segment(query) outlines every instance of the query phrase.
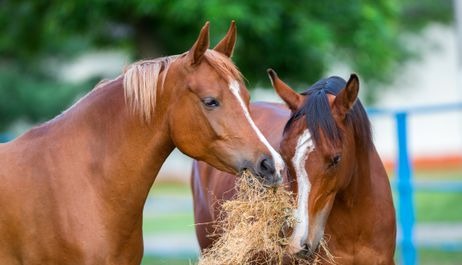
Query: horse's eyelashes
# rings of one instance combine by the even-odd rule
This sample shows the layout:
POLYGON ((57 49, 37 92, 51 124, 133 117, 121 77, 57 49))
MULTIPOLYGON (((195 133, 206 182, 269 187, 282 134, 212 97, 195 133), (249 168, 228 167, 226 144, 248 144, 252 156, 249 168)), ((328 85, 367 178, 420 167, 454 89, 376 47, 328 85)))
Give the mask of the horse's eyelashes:
POLYGON ((221 105, 220 104, 219 102, 216 98, 210 97, 206 97, 201 100, 204 105, 207 109, 212 109, 216 108, 221 105))
POLYGON ((330 159, 329 163, 328 168, 332 168, 338 165, 341 160, 341 156, 337 154, 337 155, 332 156, 330 159))
POLYGON ((332 160, 335 164, 338 164, 340 162, 341 158, 341 156, 339 155, 335 155, 332 160))

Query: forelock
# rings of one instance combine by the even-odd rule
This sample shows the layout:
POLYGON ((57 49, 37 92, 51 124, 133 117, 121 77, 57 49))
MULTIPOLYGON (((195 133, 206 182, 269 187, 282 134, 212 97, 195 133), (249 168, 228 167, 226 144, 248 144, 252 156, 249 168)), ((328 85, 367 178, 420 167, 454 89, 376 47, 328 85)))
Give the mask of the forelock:
MULTIPOLYGON (((328 98, 328 94, 336 96, 347 84, 345 80, 337 76, 333 76, 328 78, 320 80, 300 94, 307 96, 306 100, 300 108, 292 114, 284 129, 284 133, 289 129, 294 122, 304 116, 306 121, 307 126, 311 133, 314 140, 315 145, 319 145, 322 136, 329 142, 333 144, 339 144, 342 140, 342 135, 338 127, 332 114, 328 98)), ((356 138, 363 143, 363 146, 367 148, 372 145, 372 136, 370 123, 366 113, 359 99, 358 99, 351 110, 347 114, 345 119, 348 124, 353 127, 356 138)))

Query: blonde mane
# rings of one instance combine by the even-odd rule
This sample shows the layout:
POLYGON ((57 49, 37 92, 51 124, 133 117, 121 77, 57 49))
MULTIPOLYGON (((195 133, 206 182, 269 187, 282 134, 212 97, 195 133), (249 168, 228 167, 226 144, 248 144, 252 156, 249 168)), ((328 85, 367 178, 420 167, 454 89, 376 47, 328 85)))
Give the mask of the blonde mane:
POLYGON ((157 88, 159 84, 162 88, 171 63, 176 60, 178 56, 170 56, 155 59, 153 60, 144 60, 131 64, 125 72, 123 81, 125 97, 126 100, 133 113, 139 113, 144 121, 149 121, 156 104, 156 98, 157 88), (159 83, 159 79, 161 71, 165 71, 160 84, 159 83))
MULTIPOLYGON (((181 56, 188 54, 184 54, 165 57, 149 60, 138 61, 128 66, 123 75, 123 83, 126 102, 133 113, 138 113, 141 119, 147 122, 151 120, 156 104, 156 95, 158 89, 162 89, 170 66, 173 62, 181 56)), ((227 81, 236 80, 241 80, 242 76, 234 64, 225 56, 213 50, 207 50, 204 57, 205 61, 223 78, 227 81)))

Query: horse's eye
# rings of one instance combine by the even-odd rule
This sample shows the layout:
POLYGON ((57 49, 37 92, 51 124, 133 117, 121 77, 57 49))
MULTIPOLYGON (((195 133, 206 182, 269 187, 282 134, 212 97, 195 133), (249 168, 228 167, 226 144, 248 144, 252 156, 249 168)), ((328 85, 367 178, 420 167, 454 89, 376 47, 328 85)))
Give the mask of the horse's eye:
POLYGON ((331 157, 328 167, 330 168, 334 167, 339 164, 339 163, 341 160, 341 156, 339 155, 335 155, 331 157))
POLYGON ((218 100, 212 97, 206 97, 201 100, 205 107, 209 109, 213 109, 218 107, 220 104, 218 100))

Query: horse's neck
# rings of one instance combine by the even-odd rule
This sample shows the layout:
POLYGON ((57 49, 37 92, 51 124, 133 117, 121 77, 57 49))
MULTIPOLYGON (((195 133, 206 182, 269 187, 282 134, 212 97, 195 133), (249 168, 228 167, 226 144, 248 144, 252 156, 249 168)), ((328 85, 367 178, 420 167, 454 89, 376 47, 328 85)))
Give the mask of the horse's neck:
POLYGON ((125 104, 122 78, 118 78, 99 87, 56 120, 55 139, 59 141, 65 141, 69 152, 79 164, 85 174, 77 174, 73 177, 87 178, 86 180, 103 200, 107 199, 107 204, 119 208, 121 214, 128 214, 123 210, 136 212, 140 214, 150 188, 161 166, 174 147, 168 135, 167 123, 158 115, 152 124, 144 124, 125 104))

